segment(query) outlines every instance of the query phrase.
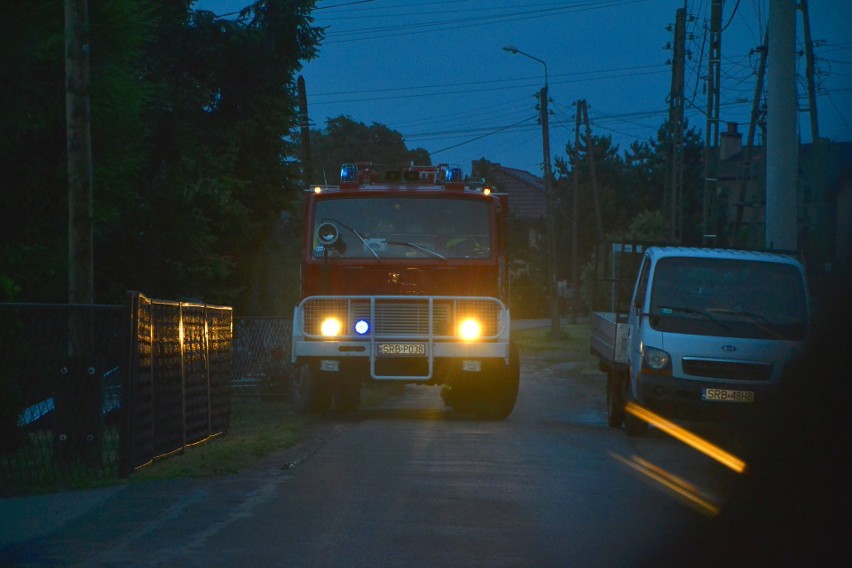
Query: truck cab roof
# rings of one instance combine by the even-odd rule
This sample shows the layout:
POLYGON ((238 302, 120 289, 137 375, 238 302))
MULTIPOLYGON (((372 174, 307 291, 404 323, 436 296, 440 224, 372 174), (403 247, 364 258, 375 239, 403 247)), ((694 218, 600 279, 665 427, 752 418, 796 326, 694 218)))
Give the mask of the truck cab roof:
POLYGON ((646 249, 646 254, 654 261, 659 258, 672 257, 685 257, 708 258, 772 262, 789 264, 801 267, 801 263, 796 257, 797 253, 793 251, 762 251, 731 249, 670 246, 651 246, 646 249))

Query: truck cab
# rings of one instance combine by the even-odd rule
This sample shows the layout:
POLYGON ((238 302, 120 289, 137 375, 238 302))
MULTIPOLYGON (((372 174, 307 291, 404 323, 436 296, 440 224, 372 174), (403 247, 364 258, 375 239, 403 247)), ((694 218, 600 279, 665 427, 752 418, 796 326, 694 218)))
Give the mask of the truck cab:
POLYGON ((301 267, 301 298, 294 311, 291 392, 292 405, 297 412, 323 412, 334 406, 341 410, 355 410, 360 404, 360 386, 367 381, 402 382, 443 386, 444 401, 454 409, 490 419, 504 419, 513 409, 518 387, 519 364, 509 333, 507 238, 507 199, 486 187, 463 182, 460 169, 444 165, 383 168, 367 163, 343 165, 340 186, 315 186, 306 191, 301 267))
POLYGON ((608 332, 621 343, 609 353, 593 345, 601 360, 601 367, 608 372, 608 413, 611 426, 620 426, 623 420, 629 435, 643 435, 648 425, 623 409, 625 402, 632 402, 668 417, 702 421, 755 416, 754 408, 767 404, 776 393, 785 366, 801 349, 808 334, 809 306, 804 266, 792 255, 767 252, 652 245, 644 249, 625 316, 620 319, 596 314, 595 327, 621 326, 608 332))

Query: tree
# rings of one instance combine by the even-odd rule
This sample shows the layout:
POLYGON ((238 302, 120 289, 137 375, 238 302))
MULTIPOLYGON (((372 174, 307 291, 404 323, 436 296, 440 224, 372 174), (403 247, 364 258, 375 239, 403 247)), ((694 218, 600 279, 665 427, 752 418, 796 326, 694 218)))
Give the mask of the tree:
MULTIPOLYGON (((703 160, 704 144, 700 133, 688 125, 688 121, 684 121, 682 157, 683 156, 682 221, 683 230, 682 239, 683 244, 700 244, 702 240, 702 233, 703 160)), ((662 210, 664 206, 663 190, 670 182, 669 162, 672 156, 673 138, 667 121, 659 128, 655 139, 651 139, 645 144, 637 145, 638 152, 631 158, 641 177, 647 180, 653 191, 647 195, 653 200, 644 204, 644 208, 662 210)), ((670 212, 663 212, 668 219, 670 212)))
MULTIPOLYGON (((311 24, 312 0, 259 0, 247 6, 233 22, 191 9, 191 0, 150 3, 139 0, 90 2, 95 229, 95 293, 97 302, 121 302, 127 288, 164 298, 194 297, 253 310, 284 309, 286 290, 296 286, 280 242, 276 240, 282 213, 291 207, 300 189, 292 163, 296 152, 288 140, 296 124, 294 74, 315 54, 323 32, 311 24)), ((0 55, 2 119, 0 123, 0 163, 4 171, 4 207, 0 213, 0 293, 9 300, 64 301, 67 245, 64 107, 63 12, 61 0, 34 3, 9 3, 0 30, 11 43, 0 55)))
POLYGON ((345 163, 370 162, 388 167, 397 168, 413 162, 418 165, 431 165, 431 159, 427 151, 421 148, 409 150, 401 134, 380 123, 367 124, 353 120, 349 115, 326 119, 326 126, 322 131, 312 130, 310 142, 313 160, 313 172, 307 177, 314 183, 338 184, 341 165, 345 163))
MULTIPOLYGON (((0 113, 0 165, 4 173, 3 207, 0 212, 0 298, 63 302, 67 297, 67 167, 65 143, 64 25, 62 0, 31 3, 6 3, 0 31, 9 43, 0 54, 0 113)), ((142 50, 152 25, 146 3, 136 0, 92 3, 90 11, 91 45, 91 94, 93 111, 94 179, 96 238, 102 242, 120 215, 127 187, 136 183, 142 161, 140 149, 146 133, 141 114, 145 98, 141 60, 142 50)))

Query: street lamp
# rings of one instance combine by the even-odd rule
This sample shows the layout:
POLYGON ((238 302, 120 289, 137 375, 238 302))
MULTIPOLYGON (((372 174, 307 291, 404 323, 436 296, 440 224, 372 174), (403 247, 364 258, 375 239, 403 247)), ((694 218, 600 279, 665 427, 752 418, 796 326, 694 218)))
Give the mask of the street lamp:
POLYGON ((549 265, 549 282, 551 329, 551 336, 556 337, 561 333, 561 329, 556 267, 555 210, 555 197, 551 187, 551 167, 549 133, 547 104, 548 100, 548 79, 547 66, 545 61, 522 51, 510 44, 502 48, 506 51, 515 54, 519 54, 542 64, 544 68, 545 83, 540 92, 540 102, 543 156, 544 183, 547 211, 546 221, 547 225, 549 265))

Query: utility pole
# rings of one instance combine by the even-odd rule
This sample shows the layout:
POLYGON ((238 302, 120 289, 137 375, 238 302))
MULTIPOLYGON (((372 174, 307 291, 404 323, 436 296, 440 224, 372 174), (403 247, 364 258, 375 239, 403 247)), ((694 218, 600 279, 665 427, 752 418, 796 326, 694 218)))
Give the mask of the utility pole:
MULTIPOLYGON (((805 47, 806 67, 811 132, 812 144, 814 144, 815 149, 820 140, 818 120, 815 80, 815 64, 809 19, 808 0, 799 0, 799 7, 802 12, 803 18, 803 31, 805 47)), ((817 173, 820 168, 816 168, 817 173)))
POLYGON ((796 36, 796 8, 793 0, 770 0, 769 7, 768 47, 769 53, 767 84, 768 107, 767 116, 767 135, 766 230, 765 245, 771 249, 796 250, 798 241, 797 204, 798 144, 796 130, 797 121, 796 58, 795 42, 796 36))
POLYGON ((669 239, 673 242, 680 242, 682 235, 682 203, 683 181, 683 131, 684 97, 685 39, 686 10, 682 7, 676 11, 672 64, 672 80, 669 99, 669 126, 671 134, 672 148, 669 166, 670 171, 669 188, 666 196, 669 207, 669 239))
POLYGON ((313 180, 310 179, 312 174, 312 162, 310 142, 309 120, 305 81, 301 74, 297 79, 298 97, 300 108, 301 146, 302 160, 302 167, 303 187, 308 187, 313 180))
POLYGON ((589 163, 593 198, 595 213, 597 239, 600 244, 604 241, 604 234, 601 213, 598 196, 598 191, 594 153, 594 146, 591 133, 588 115, 588 109, 586 100, 582 99, 577 102, 578 109, 578 113, 585 126, 585 133, 587 149, 587 159, 589 163))
POLYGON ((555 196, 552 185, 552 179, 550 155, 548 108, 548 86, 546 81, 540 92, 540 101, 544 171, 544 188, 546 196, 547 210, 547 225, 549 262, 551 333, 551 337, 556 338, 561 334, 561 321, 557 280, 555 214, 555 196))
POLYGON ((103 430, 100 373, 94 362, 93 315, 92 310, 73 305, 93 304, 93 209, 89 51, 88 0, 64 0, 65 18, 66 140, 68 159, 68 299, 69 303, 67 361, 57 371, 59 375, 54 397, 55 412, 53 452, 58 463, 70 463, 82 457, 90 467, 100 464, 103 430))
MULTIPOLYGON (((799 7, 802 12, 804 42, 805 46, 806 70, 811 133, 812 155, 810 175, 813 185, 813 193, 815 200, 821 204, 824 203, 821 169, 822 163, 822 144, 819 131, 815 77, 814 43, 811 36, 808 4, 808 0, 800 0, 799 7)), ((805 217, 805 227, 810 228, 809 218, 805 217)))
POLYGON ((760 119, 760 102, 763 95, 765 70, 766 68, 768 32, 764 38, 763 44, 758 49, 760 56, 755 89, 750 118, 748 134, 742 160, 739 198, 736 203, 736 214, 733 238, 735 244, 743 244, 740 236, 743 219, 743 211, 746 203, 748 184, 752 165, 751 161, 757 125, 760 119))
POLYGON ((712 0, 709 36, 708 60, 707 95, 707 113, 704 158, 704 186, 702 224, 703 236, 702 240, 703 244, 710 244, 716 240, 714 217, 715 209, 715 195, 718 182, 717 168, 719 141, 719 109, 720 87, 721 39, 721 28, 723 0, 712 0))
POLYGON ((539 94, 539 105, 542 136, 544 187, 547 211, 546 225, 547 224, 549 279, 550 311, 551 319, 551 336, 555 338, 561 335, 561 322, 557 281, 555 219, 555 196, 552 185, 549 133, 548 107, 548 74, 546 62, 541 59, 520 50, 514 46, 508 45, 503 47, 504 51, 515 54, 520 54, 543 65, 544 71, 544 84, 539 94))
POLYGON ((89 33, 87 0, 65 0, 65 53, 66 103, 68 172, 69 250, 69 303, 88 304, 93 303, 93 212, 91 137, 90 131, 91 117, 89 89, 89 33))
POLYGON ((575 116, 574 162, 573 179, 572 206, 572 254, 571 275, 573 295, 572 300, 572 323, 576 323, 577 319, 577 311, 580 304, 579 299, 579 270, 578 247, 578 208, 579 186, 579 174, 580 152, 579 153, 581 119, 579 108, 580 105, 578 100, 577 107, 577 112, 575 116))

